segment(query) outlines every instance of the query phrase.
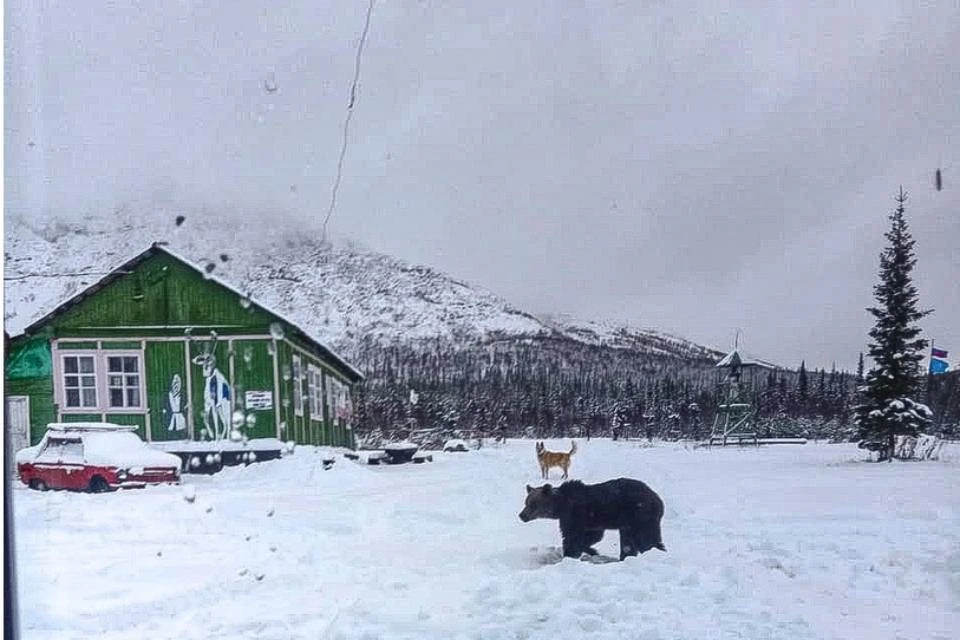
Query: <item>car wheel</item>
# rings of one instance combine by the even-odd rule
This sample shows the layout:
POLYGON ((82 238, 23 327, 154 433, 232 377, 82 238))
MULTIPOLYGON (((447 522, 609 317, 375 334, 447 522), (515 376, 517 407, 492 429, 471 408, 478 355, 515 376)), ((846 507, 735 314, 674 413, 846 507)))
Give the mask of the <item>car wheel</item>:
POLYGON ((89 484, 88 490, 92 493, 101 493, 105 492, 109 490, 109 486, 104 478, 100 476, 94 476, 91 480, 89 484))
POLYGON ((40 491, 46 491, 48 488, 47 484, 42 480, 37 478, 33 478, 35 479, 31 479, 28 486, 33 489, 40 491))

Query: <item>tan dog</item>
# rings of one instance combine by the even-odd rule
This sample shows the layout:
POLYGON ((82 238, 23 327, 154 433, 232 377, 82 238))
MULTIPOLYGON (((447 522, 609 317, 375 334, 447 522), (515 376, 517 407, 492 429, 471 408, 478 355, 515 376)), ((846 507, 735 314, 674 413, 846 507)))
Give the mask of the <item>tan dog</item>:
POLYGON ((563 474, 562 478, 566 479, 568 476, 568 471, 571 461, 571 457, 577 452, 577 447, 575 442, 571 440, 571 450, 568 452, 555 452, 546 450, 544 443, 540 440, 536 444, 537 459, 541 470, 542 478, 548 479, 550 467, 558 467, 563 470, 563 474))

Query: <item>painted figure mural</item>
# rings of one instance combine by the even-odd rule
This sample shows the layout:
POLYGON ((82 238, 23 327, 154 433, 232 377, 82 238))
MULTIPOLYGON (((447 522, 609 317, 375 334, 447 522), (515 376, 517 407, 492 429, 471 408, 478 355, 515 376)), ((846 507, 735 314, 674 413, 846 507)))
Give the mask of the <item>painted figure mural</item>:
POLYGON ((216 358, 211 351, 193 358, 193 363, 202 367, 204 379, 204 390, 203 394, 204 402, 203 419, 204 427, 203 432, 205 437, 214 440, 227 439, 230 430, 232 411, 232 391, 228 380, 216 366, 216 358))
POLYGON ((163 410, 164 422, 166 423, 168 431, 186 431, 186 419, 183 413, 182 381, 179 374, 174 374, 171 381, 168 393, 164 396, 163 410))

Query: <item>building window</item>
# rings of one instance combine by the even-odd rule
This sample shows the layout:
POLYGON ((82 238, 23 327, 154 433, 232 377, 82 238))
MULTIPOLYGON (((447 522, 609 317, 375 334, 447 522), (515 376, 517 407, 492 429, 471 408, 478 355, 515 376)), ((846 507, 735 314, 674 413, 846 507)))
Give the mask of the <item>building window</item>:
POLYGON ((107 363, 107 389, 110 408, 141 408, 140 383, 140 373, 141 369, 139 357, 135 355, 109 355, 106 357, 107 363))
POLYGON ((293 401, 296 416, 303 416, 303 380, 301 359, 299 355, 294 355, 292 359, 293 377, 294 384, 293 393, 293 401))
POLYGON ((64 405, 69 408, 97 408, 97 386, 96 359, 94 355, 63 355, 63 375, 64 405))
POLYGON ((336 401, 337 381, 327 374, 326 379, 326 395, 327 407, 331 414, 331 420, 335 420, 335 418, 339 417, 336 413, 337 404, 336 401))
POLYGON ((55 380, 55 391, 62 412, 97 412, 144 413, 147 404, 144 393, 144 356, 142 351, 92 350, 86 351, 61 351, 56 358, 61 368, 55 380))
POLYGON ((308 392, 309 408, 311 416, 311 420, 318 421, 323 421, 323 398, 322 375, 320 369, 312 365, 308 365, 308 392))

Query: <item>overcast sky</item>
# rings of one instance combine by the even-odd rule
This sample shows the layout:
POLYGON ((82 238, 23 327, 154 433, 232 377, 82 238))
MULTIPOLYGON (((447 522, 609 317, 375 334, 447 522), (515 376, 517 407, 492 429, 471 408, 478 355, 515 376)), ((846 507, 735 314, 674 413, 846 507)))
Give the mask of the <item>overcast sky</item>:
MULTIPOLYGON (((900 183, 908 191, 908 219, 917 240, 920 301, 937 312, 923 321, 925 334, 960 358, 960 4, 954 1, 913 3, 872 0, 838 10, 835 3, 608 1, 530 3, 513 0, 377 0, 372 15, 332 233, 480 284, 527 310, 623 320, 727 349, 739 327, 748 350, 784 365, 853 367, 871 324, 868 314, 888 214, 900 183), (942 166, 945 189, 935 192, 932 175, 942 166)), ((7 225, 16 218, 108 216, 121 205, 147 214, 174 209, 224 217, 226 228, 253 214, 264 223, 317 228, 328 207, 366 1, 98 2, 10 0, 6 13, 5 154, 7 225)))

